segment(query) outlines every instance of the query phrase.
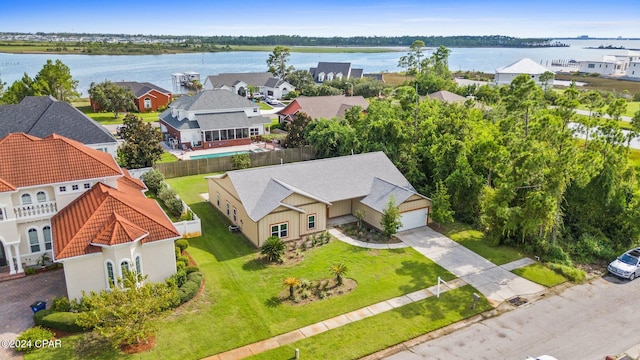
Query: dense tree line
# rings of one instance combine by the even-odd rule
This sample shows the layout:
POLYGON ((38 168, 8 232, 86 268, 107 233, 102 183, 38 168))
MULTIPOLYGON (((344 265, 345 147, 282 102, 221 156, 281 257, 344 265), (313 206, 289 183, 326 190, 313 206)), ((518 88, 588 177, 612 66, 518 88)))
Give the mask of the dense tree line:
POLYGON ((54 61, 48 59, 41 70, 32 78, 25 72, 23 77, 13 83, 5 89, 6 84, 0 82, 0 104, 16 104, 23 100, 26 96, 44 96, 49 95, 61 101, 69 101, 78 97, 77 87, 78 81, 72 78, 69 67, 59 60, 54 61))

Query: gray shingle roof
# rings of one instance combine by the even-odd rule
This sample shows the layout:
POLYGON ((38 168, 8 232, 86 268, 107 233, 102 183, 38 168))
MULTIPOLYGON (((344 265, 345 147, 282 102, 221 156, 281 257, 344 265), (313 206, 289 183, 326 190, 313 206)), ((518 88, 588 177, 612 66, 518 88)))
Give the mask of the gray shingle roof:
POLYGON ((393 195, 396 206, 400 204, 416 193, 416 192, 402 187, 397 186, 382 179, 375 177, 371 186, 370 193, 360 201, 362 203, 382 213, 388 205, 390 195, 393 195))
POLYGON ((170 104, 170 107, 173 107, 190 111, 216 110, 225 109, 250 108, 257 107, 250 100, 226 90, 220 89, 215 89, 213 90, 207 90, 199 92, 192 96, 181 96, 177 101, 170 104))
POLYGON ((227 172, 223 177, 228 176, 236 190, 249 216, 255 221, 260 219, 281 205, 283 200, 291 194, 296 193, 311 197, 328 204, 342 200, 365 197, 372 204, 376 206, 382 194, 390 189, 396 198, 398 204, 406 199, 405 195, 417 194, 412 186, 382 151, 362 154, 250 169, 227 172))
POLYGON ((220 73, 222 74, 208 76, 207 80, 212 84, 214 89, 218 89, 224 86, 231 87, 241 81, 249 85, 259 86, 276 87, 285 82, 274 77, 272 73, 266 72, 255 72, 253 73, 220 73))
POLYGON ((261 116, 247 117, 243 111, 237 112, 220 113, 197 115, 197 122, 200 128, 210 130, 219 129, 242 128, 251 127, 260 124, 271 124, 271 118, 261 116))
POLYGON ((161 93, 167 94, 171 94, 171 92, 153 84, 146 82, 127 82, 121 81, 123 82, 115 82, 116 86, 125 87, 131 89, 134 94, 138 98, 151 91, 151 90, 155 90, 161 93))
POLYGON ((116 139, 112 136, 106 128, 85 115, 67 102, 61 102, 50 96, 27 96, 18 104, 0 106, 0 139, 10 133, 21 132, 42 138, 46 137, 54 133, 89 145, 94 144, 117 143, 116 139))
POLYGON ((331 73, 335 74, 342 73, 345 79, 352 78, 361 78, 363 73, 363 69, 351 68, 351 63, 346 62, 319 62, 317 67, 310 68, 310 72, 315 80, 317 78, 318 74, 322 73, 326 74, 331 73))

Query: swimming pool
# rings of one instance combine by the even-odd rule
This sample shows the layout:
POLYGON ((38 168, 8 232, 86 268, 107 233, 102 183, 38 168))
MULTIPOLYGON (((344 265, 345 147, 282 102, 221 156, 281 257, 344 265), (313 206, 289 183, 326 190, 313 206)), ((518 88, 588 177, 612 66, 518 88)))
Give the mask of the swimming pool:
POLYGON ((233 152, 216 153, 201 155, 194 155, 189 157, 189 159, 198 159, 215 158, 229 156, 231 156, 239 154, 247 154, 252 153, 249 151, 231 151, 233 152))

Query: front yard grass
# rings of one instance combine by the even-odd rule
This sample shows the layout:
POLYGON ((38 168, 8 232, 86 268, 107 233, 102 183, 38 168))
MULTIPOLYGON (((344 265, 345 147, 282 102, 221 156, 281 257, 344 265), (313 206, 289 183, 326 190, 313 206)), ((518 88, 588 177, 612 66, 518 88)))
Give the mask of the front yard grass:
POLYGON ((497 265, 502 265, 528 256, 519 250, 508 246, 495 246, 487 239, 481 231, 473 229, 470 225, 458 222, 444 225, 435 229, 462 245, 497 265))
MULTIPOLYGON (((260 258, 259 252, 238 234, 227 232, 228 218, 199 196, 208 190, 203 174, 189 177, 167 179, 169 184, 202 220, 203 236, 189 240, 190 246, 187 250, 204 274, 205 289, 196 299, 180 308, 172 315, 161 322, 155 335, 157 344, 151 351, 135 355, 139 359, 163 358, 197 359, 222 352, 271 337, 397 296, 435 285, 439 276, 445 280, 454 279, 453 275, 410 248, 391 250, 372 250, 355 247, 334 239, 328 244, 308 250, 303 261, 294 265, 266 265, 260 258), (301 279, 316 280, 330 278, 329 266, 338 262, 344 262, 349 270, 346 276, 357 281, 358 287, 349 293, 302 305, 282 304, 278 295, 285 289, 282 284, 284 278, 293 276, 301 279)), ((67 337, 62 341, 75 349, 43 349, 28 355, 26 359, 87 358, 87 353, 81 349, 87 335, 67 337)), ((376 326, 382 327, 385 321, 400 321, 394 327, 410 329, 413 337, 425 328, 414 325, 425 320, 421 317, 415 318, 415 313, 424 313, 427 303, 419 303, 416 308, 397 309, 388 320, 375 320, 376 326)), ((469 295, 466 304, 455 307, 433 308, 434 316, 444 325, 468 315, 469 295)), ((394 338, 382 334, 370 337, 367 330, 356 335, 368 338, 367 352, 389 346, 394 338)), ((343 342, 338 335, 314 342, 322 353, 329 353, 343 342)), ((344 353, 358 352, 361 345, 354 341, 344 353)), ((112 352, 110 358, 127 358, 125 354, 112 352)))
POLYGON ((552 287, 558 285, 567 281, 565 277, 559 274, 545 266, 539 263, 535 263, 524 267, 516 269, 512 271, 515 274, 537 283, 544 286, 548 287, 552 287))

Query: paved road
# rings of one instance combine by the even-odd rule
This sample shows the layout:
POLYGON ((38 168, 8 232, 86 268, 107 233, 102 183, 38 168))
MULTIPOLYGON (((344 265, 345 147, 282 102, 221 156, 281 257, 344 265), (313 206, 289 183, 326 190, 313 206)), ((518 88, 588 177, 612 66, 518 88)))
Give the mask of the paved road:
POLYGON ((428 359, 466 360, 471 359, 524 359, 528 356, 551 355, 560 360, 603 360, 605 356, 625 353, 636 358, 640 356, 640 351, 637 345, 640 341, 640 311, 636 308, 640 297, 640 281, 628 282, 607 276, 594 280, 590 283, 569 288, 557 295, 550 295, 542 299, 498 316, 475 324, 450 334, 424 343, 391 356, 386 359, 401 360, 428 359))

